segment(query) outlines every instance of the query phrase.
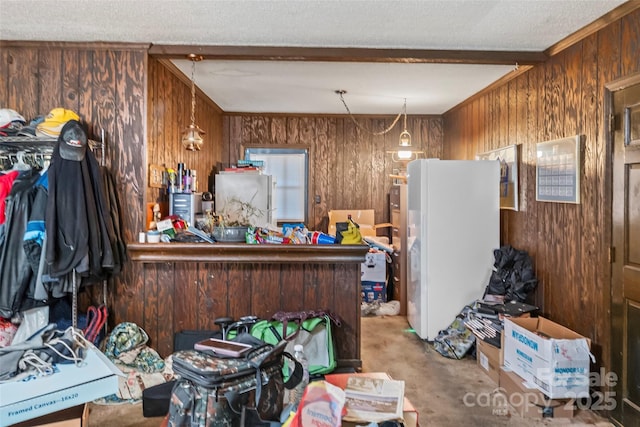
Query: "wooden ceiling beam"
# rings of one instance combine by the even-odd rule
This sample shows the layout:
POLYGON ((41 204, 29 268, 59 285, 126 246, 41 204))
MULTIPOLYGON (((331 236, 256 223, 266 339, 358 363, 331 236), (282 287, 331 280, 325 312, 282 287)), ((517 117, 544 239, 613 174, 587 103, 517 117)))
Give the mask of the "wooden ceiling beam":
POLYGON ((348 62, 422 63, 457 63, 461 64, 532 65, 544 62, 548 57, 544 52, 512 51, 439 50, 393 49, 347 48, 283 47, 248 46, 152 45, 149 50, 149 54, 155 57, 170 59, 186 59, 188 54, 198 54, 209 60, 246 60, 263 61, 272 60, 295 61, 348 62))

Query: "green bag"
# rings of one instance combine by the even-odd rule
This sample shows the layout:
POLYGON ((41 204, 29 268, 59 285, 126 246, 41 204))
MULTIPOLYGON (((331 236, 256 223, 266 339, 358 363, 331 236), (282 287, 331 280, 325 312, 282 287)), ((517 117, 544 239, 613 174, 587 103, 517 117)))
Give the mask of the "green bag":
POLYGON ((303 344, 304 352, 309 362, 309 371, 310 375, 331 373, 336 367, 337 361, 335 352, 334 339, 332 333, 332 322, 339 326, 341 322, 336 316, 324 311, 310 311, 306 312, 277 312, 272 318, 282 320, 262 320, 253 325, 250 332, 252 336, 274 345, 283 340, 287 340, 286 351, 294 354, 293 347, 297 344, 303 344))

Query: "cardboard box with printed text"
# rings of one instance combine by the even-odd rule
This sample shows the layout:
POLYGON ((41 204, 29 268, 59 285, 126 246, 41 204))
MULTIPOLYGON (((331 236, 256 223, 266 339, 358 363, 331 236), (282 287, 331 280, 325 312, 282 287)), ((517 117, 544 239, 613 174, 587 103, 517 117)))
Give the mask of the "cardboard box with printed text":
POLYGON ((591 356, 590 351, 590 340, 569 329, 543 317, 535 318, 506 318, 504 322, 504 366, 509 369, 537 388, 550 398, 572 398, 589 396, 589 377, 591 356))
POLYGON ((550 399, 537 389, 530 386, 523 379, 513 372, 501 369, 499 373, 499 387, 505 398, 505 403, 510 405, 524 418, 536 418, 540 419, 551 418, 573 418, 575 409, 573 399, 550 399))
POLYGON ((56 364, 52 375, 40 377, 34 375, 19 381, 9 382, 0 384, 0 419, 3 425, 9 425, 28 420, 76 406, 118 392, 118 376, 123 374, 107 357, 92 345, 87 351, 84 361, 79 364, 56 364))

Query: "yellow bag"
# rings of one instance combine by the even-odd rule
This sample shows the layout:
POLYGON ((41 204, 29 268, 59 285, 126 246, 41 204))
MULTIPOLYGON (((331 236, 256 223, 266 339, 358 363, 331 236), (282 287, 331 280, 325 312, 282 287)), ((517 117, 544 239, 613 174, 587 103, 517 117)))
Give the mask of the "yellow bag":
POLYGON ((347 223, 336 223, 337 234, 341 236, 340 243, 343 244, 362 244, 362 237, 360 231, 359 225, 352 220, 351 215, 349 215, 347 223))

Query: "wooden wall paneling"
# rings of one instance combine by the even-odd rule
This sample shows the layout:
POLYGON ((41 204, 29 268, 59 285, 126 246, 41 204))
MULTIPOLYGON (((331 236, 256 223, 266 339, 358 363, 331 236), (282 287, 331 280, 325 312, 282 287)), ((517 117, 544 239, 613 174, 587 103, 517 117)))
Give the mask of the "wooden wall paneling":
POLYGON ((223 268, 228 269, 228 279, 227 314, 232 318, 236 319, 246 315, 252 314, 252 296, 255 286, 261 285, 251 282, 252 278, 251 271, 255 265, 233 263, 231 264, 223 264, 223 268))
POLYGON ((333 140, 329 142, 329 147, 330 152, 328 159, 327 171, 330 176, 328 180, 329 186, 327 190, 327 211, 322 219, 323 226, 322 231, 328 231, 328 210, 342 209, 342 203, 343 175, 344 156, 342 150, 343 150, 345 135, 345 124, 346 120, 342 119, 334 119, 335 132, 333 140))
MULTIPOLYGON (((147 74, 148 81, 147 86, 147 109, 148 113, 146 118, 147 128, 147 145, 150 147, 158 147, 157 141, 158 129, 157 112, 161 104, 158 94, 159 86, 158 82, 159 78, 160 68, 157 61, 150 57, 148 61, 147 74)), ((148 150, 146 158, 148 164, 157 164, 158 160, 157 150, 148 150)), ((147 186, 146 196, 145 198, 147 204, 154 201, 152 192, 152 188, 147 186)))
MULTIPOLYGON (((521 145, 520 182, 520 212, 507 212, 507 228, 504 235, 510 242, 528 251, 533 258, 540 283, 534 301, 543 308, 543 314, 593 338, 595 351, 609 346, 609 323, 607 311, 610 304, 610 277, 607 253, 611 237, 607 226, 610 216, 608 177, 610 158, 603 120, 603 84, 638 70, 638 10, 629 15, 611 24, 574 46, 556 54, 546 63, 536 66, 507 85, 509 100, 507 123, 509 136, 515 128, 517 142, 521 145), (580 205, 536 202, 535 194, 536 142, 578 134, 585 134, 581 201, 580 205)), ((490 149, 501 144, 502 124, 505 114, 500 109, 504 104, 500 101, 502 90, 498 89, 460 106, 444 115, 446 155, 451 157, 469 155, 462 143, 490 149), (486 108, 484 114, 486 126, 482 129, 474 125, 476 114, 474 110, 477 99, 486 108)))
MULTIPOLYGON (((272 144, 281 140, 282 123, 286 123, 286 142, 305 145, 311 148, 309 195, 309 227, 326 231, 328 209, 375 209, 377 222, 387 222, 387 194, 391 185, 388 175, 401 164, 393 164, 386 151, 398 149, 399 128, 382 136, 375 136, 358 128, 349 117, 299 116, 286 117, 284 122, 280 116, 241 115, 224 117, 228 128, 225 138, 224 149, 232 153, 242 144, 253 144, 256 133, 254 127, 268 129, 267 136, 258 144, 272 144), (314 197, 317 193, 322 197, 319 206, 315 205, 314 197), (318 193, 322 182, 322 194, 318 193)), ((407 119, 417 149, 429 150, 441 157, 443 138, 442 120, 438 117, 414 116, 407 119), (429 128, 428 141, 419 139, 425 126, 429 128)), ((390 118, 360 117, 356 119, 369 129, 379 128, 384 129, 392 122, 390 118)))
POLYGON ((312 285, 315 296, 315 304, 302 307, 304 309, 310 308, 325 309, 333 304, 335 300, 340 300, 344 298, 348 298, 353 300, 346 295, 353 295, 353 288, 350 293, 337 293, 334 285, 335 281, 334 271, 338 264, 317 264, 313 269, 312 278, 313 276, 313 285, 312 285))
POLYGON ((640 9, 639 9, 624 17, 621 21, 621 75, 626 76, 640 71, 640 47, 640 9))
POLYGON ((319 309, 323 307, 320 304, 319 290, 321 270, 317 264, 312 264, 310 265, 305 265, 304 270, 304 284, 303 297, 299 302, 300 304, 296 310, 309 309, 319 309))
MULTIPOLYGON (((12 56, 10 54, 10 49, 2 47, 0 50, 0 100, 3 100, 3 104, 8 105, 15 105, 10 103, 9 94, 9 90, 8 83, 10 74, 9 70, 10 66, 10 61, 13 62, 12 56)), ((0 46, 2 46, 2 42, 0 42, 0 46)))
POLYGON ((318 143, 318 133, 326 123, 326 119, 320 118, 314 119, 305 117, 299 119, 298 123, 301 124, 297 133, 298 139, 297 143, 309 149, 309 164, 307 189, 308 193, 307 198, 307 215, 308 215, 306 227, 310 230, 315 230, 315 225, 318 221, 315 215, 315 209, 313 209, 314 195, 314 185, 318 175, 315 169, 317 165, 318 156, 320 156, 321 146, 317 151, 318 143))
POLYGON ((336 353, 338 358, 348 355, 355 355, 355 359, 360 359, 360 347, 359 342, 361 338, 361 333, 360 304, 349 297, 340 298, 339 295, 352 295, 355 286, 359 295, 359 283, 353 283, 352 275, 350 275, 349 270, 353 266, 348 266, 337 264, 331 266, 333 273, 334 292, 336 296, 334 303, 335 310, 334 311, 342 320, 342 325, 338 327, 333 326, 332 330, 336 339, 336 353), (355 339, 347 339, 350 337, 355 337, 355 339))
POLYGON ((153 152, 155 157, 154 161, 158 163, 163 162, 167 162, 166 167, 177 168, 178 161, 170 155, 176 149, 171 142, 172 128, 171 112, 170 109, 172 104, 171 100, 175 99, 175 95, 173 92, 173 85, 170 85, 172 74, 166 67, 156 66, 160 69, 158 73, 159 77, 156 83, 158 90, 158 106, 154 119, 154 129, 158 130, 154 138, 155 144, 146 152, 153 152))
MULTIPOLYGON (((550 230, 546 225, 552 221, 550 203, 541 203, 536 201, 536 228, 537 232, 536 241, 536 275, 538 279, 538 286, 541 292, 542 302, 540 305, 542 315, 550 318, 549 307, 549 278, 548 263, 554 258, 548 252, 548 248, 550 244, 550 230)), ((549 139, 547 127, 550 114, 546 109, 549 104, 546 100, 547 94, 546 86, 549 79, 548 72, 548 64, 544 63, 539 69, 533 86, 537 92, 537 98, 538 100, 536 112, 539 127, 536 133, 536 137, 533 144, 549 139)), ((537 164, 537 157, 533 167, 533 174, 535 178, 535 168, 537 164)))
MULTIPOLYGON (((85 49, 79 51, 74 55, 78 70, 76 94, 78 102, 77 111, 81 118, 85 119, 90 137, 96 141, 100 141, 101 134, 100 129, 104 127, 103 122, 110 119, 103 114, 103 107, 98 104, 93 102, 94 97, 93 86, 93 52, 85 49)), ((96 150, 96 157, 99 163, 102 159, 102 153, 96 150)), ((109 166, 107 153, 105 151, 105 164, 109 166)), ((65 51, 64 63, 70 60, 65 51)), ((109 105, 110 110, 113 111, 113 105, 109 105)))
POLYGON ((538 122, 540 115, 538 84, 540 80, 540 73, 543 67, 537 66, 521 77, 526 79, 527 102, 526 109, 526 130, 527 138, 521 150, 522 160, 520 164, 521 186, 520 193, 523 197, 522 211, 526 216, 525 220, 528 232, 523 249, 527 251, 532 256, 539 281, 533 299, 534 304, 542 309, 544 305, 544 284, 540 279, 538 261, 542 259, 538 254, 538 239, 540 234, 537 218, 540 207, 536 200, 536 174, 535 170, 537 161, 536 145, 542 127, 538 122))
POLYGON ((82 120, 89 122, 93 120, 93 112, 90 105, 86 106, 80 105, 79 88, 80 75, 86 72, 80 68, 79 56, 80 52, 77 50, 62 50, 61 67, 62 74, 61 85, 61 97, 63 101, 69 108, 78 113, 82 120), (89 115, 83 111, 88 111, 89 115))
MULTIPOLYGON (((41 108, 45 116, 52 108, 61 107, 69 109, 77 112, 77 106, 75 102, 70 102, 63 96, 62 85, 64 71, 62 61, 62 49, 41 49, 38 54, 38 68, 40 91, 39 95, 41 108)), ((77 69, 74 74, 77 76, 77 69)))
POLYGON ((438 158, 443 158, 443 140, 444 134, 443 125, 443 121, 441 117, 434 117, 429 120, 429 143, 428 152, 431 157, 438 158))
POLYGON ((307 227, 310 230, 326 231, 328 227, 328 206, 331 183, 331 171, 332 163, 335 162, 335 144, 333 144, 335 136, 335 120, 331 119, 326 119, 318 122, 317 131, 317 137, 312 143, 310 150, 312 154, 309 164, 308 207, 309 216, 307 227), (320 198, 319 203, 315 203, 315 196, 320 198))
POLYGON ((157 263, 155 264, 143 264, 143 268, 144 274, 142 278, 143 284, 141 290, 142 292, 136 295, 135 301, 131 301, 132 309, 137 314, 133 317, 126 317, 127 321, 135 323, 142 327, 148 335, 153 347, 157 350, 157 346, 160 341, 159 333, 160 329, 167 327, 166 323, 159 325, 159 322, 165 323, 165 319, 159 320, 160 315, 159 310, 172 305, 168 302, 173 300, 173 283, 169 284, 161 283, 160 278, 163 274, 163 270, 168 269, 165 264, 157 263))
POLYGON ((123 200, 130 201, 135 200, 135 209, 127 209, 128 214, 125 218, 125 241, 135 241, 138 230, 144 229, 146 222, 146 214, 144 186, 147 181, 146 176, 146 167, 139 167, 146 164, 146 153, 144 140, 146 125, 145 119, 147 111, 145 106, 146 90, 146 79, 142 78, 146 64, 146 54, 137 52, 123 51, 118 54, 113 64, 116 68, 115 78, 117 83, 115 86, 117 103, 116 127, 119 137, 110 139, 111 145, 111 158, 115 161, 120 179, 124 181, 123 200))
MULTIPOLYGON (((621 69, 622 55, 620 43, 622 27, 621 23, 613 23, 597 33, 597 85, 598 89, 596 106, 597 116, 600 121, 595 137, 597 142, 596 167, 599 173, 596 179, 596 184, 602 191, 599 203, 601 207, 601 215, 599 219, 604 224, 611 225, 612 212, 611 207, 611 183, 610 179, 612 159, 610 142, 606 134, 607 128, 602 121, 606 120, 605 113, 604 85, 621 77, 621 69)), ((607 366, 612 366, 610 348, 612 342, 610 317, 609 313, 611 306, 611 266, 608 259, 608 252, 612 242, 611 229, 594 224, 594 228, 599 229, 596 239, 596 246, 598 250, 598 255, 595 259, 598 266, 601 290, 600 299, 597 303, 602 305, 602 312, 607 313, 597 320, 602 340, 595 345, 602 343, 604 350, 602 356, 607 366)), ((637 12, 631 16, 638 16, 637 12)))
POLYGON ((306 275, 304 269, 290 266, 291 265, 281 265, 281 277, 280 296, 281 306, 283 311, 296 311, 300 310, 300 301, 304 301, 304 294, 306 283, 306 275), (284 284, 303 284, 303 286, 290 287, 286 294, 283 294, 284 284))
POLYGON ((257 116, 254 122, 253 132, 251 136, 251 144, 262 144, 269 143, 273 144, 275 142, 273 136, 270 131, 271 127, 272 117, 267 118, 263 116, 257 116))
POLYGON ((480 112, 478 106, 478 101, 476 100, 465 106, 464 111, 465 119, 469 125, 469 134, 466 145, 467 146, 466 159, 474 159, 477 154, 484 151, 481 145, 482 143, 479 137, 479 131, 481 127, 481 121, 479 117, 480 112))
MULTIPOLYGON (((567 281, 570 288, 569 292, 564 296, 565 300, 569 295, 572 309, 568 311, 565 317, 565 324, 570 328, 584 334, 592 332, 583 329, 585 324, 594 325, 593 311, 584 309, 584 300, 593 300, 591 295, 597 291, 594 287, 584 288, 584 278, 582 272, 582 259, 581 255, 583 228, 580 205, 568 204, 561 204, 561 210, 565 220, 564 229, 564 239, 558 242, 559 252, 566 265, 566 270, 558 272, 569 277, 567 281), (566 244, 568 240, 571 244, 566 244)), ((582 89, 581 56, 581 50, 579 44, 566 49, 563 56, 564 60, 562 66, 564 79, 561 91, 564 101, 563 122, 564 135, 571 136, 582 132, 578 127, 578 109, 580 102, 582 89)), ((580 175, 581 190, 591 185, 582 171, 583 164, 580 160, 581 176, 580 175)))
MULTIPOLYGON (((345 192, 345 205, 347 209, 369 209, 371 205, 370 180, 371 165, 370 161, 370 139, 371 135, 358 127, 353 129, 352 137, 345 141, 346 145, 345 155, 346 167, 344 179, 345 181, 345 189, 352 189, 345 192)), ((361 118, 360 123, 368 129, 370 128, 370 119, 361 118)))
MULTIPOLYGON (((591 283, 599 283, 604 284, 599 263, 593 261, 599 256, 599 249, 597 245, 598 228, 595 224, 604 223, 602 205, 599 201, 603 196, 603 186, 598 184, 600 177, 605 171, 598 171, 598 153, 605 150, 598 145, 598 129, 602 124, 602 117, 598 114, 597 101, 599 91, 597 77, 597 37, 593 35, 583 40, 580 44, 582 83, 581 97, 577 102, 579 110, 578 115, 578 127, 585 136, 584 141, 582 167, 582 174, 587 185, 583 186, 581 190, 581 203, 592 208, 581 210, 581 223, 585 225, 582 229, 581 253, 582 261, 582 284, 591 283)), ((594 320, 590 325, 587 335, 594 337, 594 341, 601 343, 592 345, 592 352, 596 357, 596 363, 603 365, 602 343, 609 334, 602 335, 602 331, 608 328, 608 309, 598 303, 593 309, 594 320)), ((595 286, 589 297, 585 294, 581 301, 581 309, 589 310, 588 306, 593 301, 600 300, 603 286, 595 286)))
POLYGON ((199 306, 204 302, 200 296, 199 275, 199 269, 202 268, 202 264, 185 263, 175 263, 173 266, 174 272, 172 285, 174 294, 170 297, 173 302, 174 324, 176 330, 191 330, 200 328, 198 317, 199 306))
POLYGON ((7 48, 8 56, 8 76, 7 81, 8 87, 6 101, 9 106, 24 116, 26 120, 30 120, 40 114, 47 114, 48 112, 43 110, 40 100, 40 86, 38 81, 39 69, 38 50, 34 49, 18 48, 7 48))
POLYGON ((251 311, 244 314, 247 315, 255 315, 255 313, 261 313, 263 317, 271 317, 275 312, 274 307, 280 307, 282 299, 282 288, 280 280, 280 276, 281 264, 271 264, 261 263, 253 266, 251 273, 251 294, 246 296, 251 302, 251 311))
POLYGON ((172 352, 173 346, 174 334, 183 329, 183 325, 187 324, 182 316, 182 313, 175 309, 177 304, 179 308, 180 301, 191 296, 182 293, 180 278, 180 273, 175 271, 177 264, 167 262, 163 263, 157 263, 157 288, 158 292, 157 309, 157 320, 156 324, 157 332, 157 340, 153 346, 161 355, 168 355, 172 352))
MULTIPOLYGON (((392 181, 388 177, 392 170, 386 170, 385 165, 386 158, 391 155, 386 153, 385 144, 385 135, 372 135, 370 139, 371 143, 369 156, 371 160, 369 173, 363 172, 369 176, 371 200, 370 205, 374 212, 376 224, 385 222, 389 222, 388 209, 388 195, 392 181)), ((377 132, 384 130, 384 119, 371 119, 371 129, 377 132)), ((421 138, 413 143, 414 149, 420 149, 415 144, 421 142, 421 138)), ((377 233, 384 236, 389 230, 381 230, 377 233)), ((420 136, 420 133, 412 132, 412 137, 420 136)), ((412 128, 416 129, 415 124, 412 128)))
POLYGON ((277 144, 291 144, 287 137, 287 121, 286 117, 282 116, 275 116, 270 119, 269 134, 271 137, 272 143, 277 144))
MULTIPOLYGON (((556 313, 555 320, 562 323, 567 321, 568 313, 562 313, 563 309, 574 304, 571 300, 575 296, 572 290, 572 279, 568 274, 568 263, 573 261, 561 257, 564 249, 563 245, 568 239, 566 213, 567 208, 565 204, 547 202, 548 209, 546 215, 549 231, 546 235, 548 260, 564 259, 564 263, 548 263, 547 266, 550 277, 547 285, 550 295, 548 308, 552 313, 556 313), (555 286, 549 286, 552 282, 555 286)), ((545 102, 549 113, 546 119, 548 126, 548 135, 546 139, 556 139, 564 136, 563 130, 565 109, 564 96, 564 54, 552 59, 548 64, 548 76, 545 102)))
POLYGON ((242 140, 243 128, 243 124, 244 120, 243 116, 227 116, 228 126, 228 130, 229 136, 226 144, 223 144, 222 156, 221 161, 222 164, 229 164, 231 161, 231 151, 240 144, 247 143, 242 140))
POLYGON ((300 144, 300 138, 301 140, 300 131, 300 117, 296 116, 291 117, 287 117, 286 122, 286 137, 287 143, 292 144, 300 144))
POLYGON ((197 308, 198 329, 213 331, 219 329, 214 322, 216 318, 223 317, 227 309, 227 297, 228 293, 227 284, 227 270, 223 268, 221 264, 207 263, 200 263, 198 270, 198 292, 197 297, 199 301, 197 308))

